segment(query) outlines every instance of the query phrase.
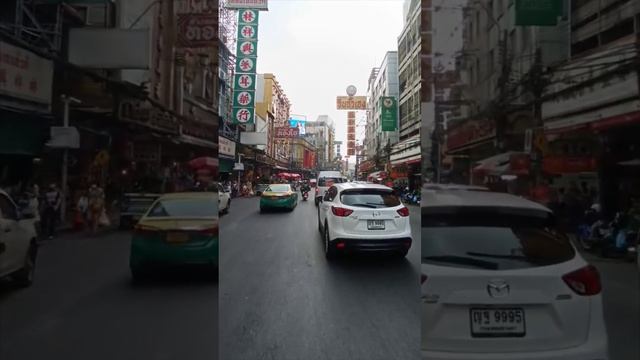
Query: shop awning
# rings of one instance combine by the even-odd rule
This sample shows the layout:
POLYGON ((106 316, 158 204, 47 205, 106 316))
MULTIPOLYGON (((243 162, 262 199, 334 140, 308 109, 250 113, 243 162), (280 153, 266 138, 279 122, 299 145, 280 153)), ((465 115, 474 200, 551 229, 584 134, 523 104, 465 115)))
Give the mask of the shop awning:
POLYGON ((494 176, 511 175, 526 175, 529 171, 529 155, 525 153, 510 151, 487 158, 475 163, 477 164, 473 169, 473 173, 481 173, 494 176))

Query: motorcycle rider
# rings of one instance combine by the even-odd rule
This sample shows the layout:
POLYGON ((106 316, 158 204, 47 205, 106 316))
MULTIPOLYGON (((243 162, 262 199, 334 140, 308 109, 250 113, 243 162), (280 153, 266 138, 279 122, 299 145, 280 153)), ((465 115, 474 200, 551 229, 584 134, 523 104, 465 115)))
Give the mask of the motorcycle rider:
POLYGON ((309 183, 306 181, 304 181, 301 185, 300 190, 303 197, 309 193, 311 189, 309 183))

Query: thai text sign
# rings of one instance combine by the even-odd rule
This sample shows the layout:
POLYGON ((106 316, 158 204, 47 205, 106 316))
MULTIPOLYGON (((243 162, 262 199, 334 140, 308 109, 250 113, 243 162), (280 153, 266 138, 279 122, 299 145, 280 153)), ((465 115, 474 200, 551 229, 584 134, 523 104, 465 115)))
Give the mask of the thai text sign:
POLYGON ((276 138, 291 138, 298 137, 299 133, 299 132, 298 128, 284 127, 277 127, 275 130, 276 134, 275 135, 276 138))
POLYGON ((51 104, 52 85, 53 77, 53 62, 40 57, 27 50, 8 44, 4 42, 0 42, 0 94, 11 96, 25 100, 32 101, 48 105, 51 104))
POLYGON ((268 10, 268 0, 227 0, 225 7, 229 9, 246 9, 248 8, 253 9, 264 10, 268 10))
POLYGON ((395 131, 397 128, 397 102, 395 97, 381 97, 381 125, 382 131, 395 131))
POLYGON ((366 96, 337 96, 337 110, 367 110, 367 100, 366 96))

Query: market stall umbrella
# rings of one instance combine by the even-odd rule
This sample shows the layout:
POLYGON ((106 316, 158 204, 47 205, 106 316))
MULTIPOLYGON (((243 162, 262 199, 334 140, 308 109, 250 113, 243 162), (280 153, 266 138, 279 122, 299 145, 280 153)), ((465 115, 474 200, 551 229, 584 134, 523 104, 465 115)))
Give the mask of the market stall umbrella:
POLYGON ((218 163, 219 165, 218 159, 210 157, 199 157, 189 161, 188 165, 194 169, 212 169, 216 170, 218 167, 218 163))

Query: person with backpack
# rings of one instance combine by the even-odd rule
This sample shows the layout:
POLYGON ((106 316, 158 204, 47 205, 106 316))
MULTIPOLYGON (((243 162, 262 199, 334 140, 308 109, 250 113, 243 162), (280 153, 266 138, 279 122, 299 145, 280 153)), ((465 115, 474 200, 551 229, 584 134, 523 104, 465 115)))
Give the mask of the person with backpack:
POLYGON ((56 227, 60 214, 60 210, 62 199, 62 195, 55 184, 51 184, 48 190, 45 194, 43 212, 41 217, 44 234, 49 239, 53 239, 56 227))

